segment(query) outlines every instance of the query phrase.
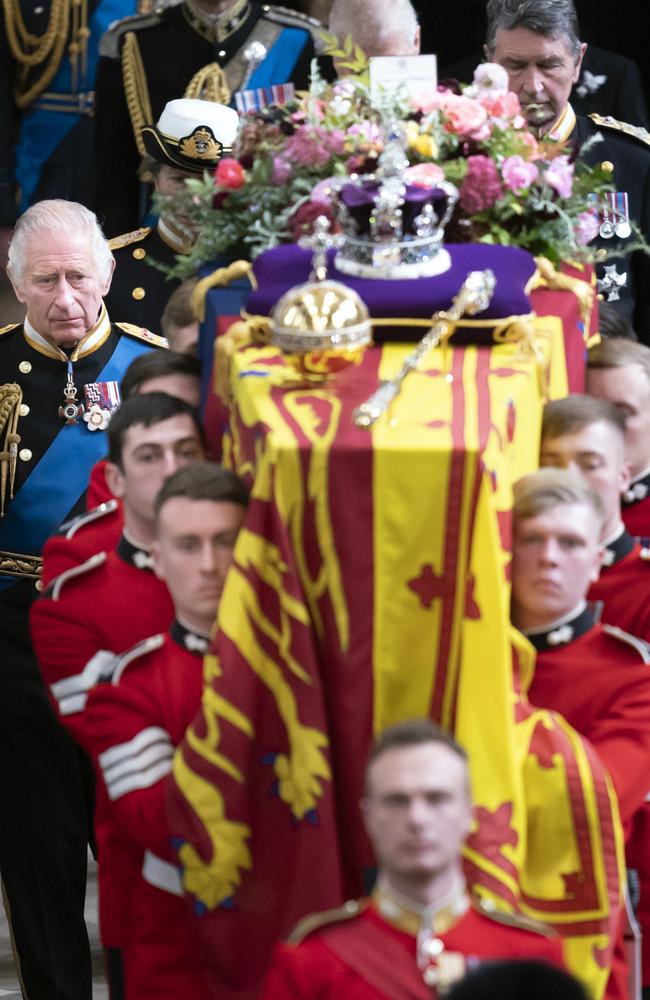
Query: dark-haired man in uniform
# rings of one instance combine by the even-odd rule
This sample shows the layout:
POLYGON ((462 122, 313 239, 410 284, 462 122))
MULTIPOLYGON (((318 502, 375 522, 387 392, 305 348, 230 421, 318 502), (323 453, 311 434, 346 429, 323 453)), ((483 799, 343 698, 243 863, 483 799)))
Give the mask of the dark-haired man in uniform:
POLYGON ((576 117, 569 101, 572 86, 577 82, 586 47, 579 39, 577 17, 573 0, 556 0, 552 5, 538 0, 489 0, 486 48, 489 59, 502 65, 508 72, 510 88, 519 96, 523 112, 534 132, 559 140, 574 140, 581 144, 594 137, 600 137, 585 154, 586 163, 600 164, 605 173, 610 174, 616 189, 600 208, 599 246, 608 249, 620 248, 622 255, 598 268, 598 290, 604 300, 613 303, 634 319, 634 327, 642 341, 650 342, 650 258, 638 251, 631 255, 625 249, 633 240, 632 222, 636 224, 646 239, 650 243, 650 135, 644 129, 601 116, 576 117))
POLYGON ((537 958, 562 966, 562 944, 546 928, 523 918, 497 912, 493 906, 468 897, 462 873, 461 848, 471 826, 472 809, 466 753, 447 732, 425 719, 388 728, 375 745, 367 765, 365 798, 361 802, 365 824, 378 864, 378 879, 371 898, 360 903, 352 902, 337 910, 308 917, 297 926, 289 941, 276 949, 261 1000, 307 1000, 317 995, 322 1000, 380 1000, 430 996, 433 987, 442 992, 479 961, 500 958, 537 958))
MULTIPOLYGON (((186 179, 202 177, 205 170, 213 171, 221 157, 229 155, 239 124, 237 112, 227 106, 197 99, 178 99, 167 103, 156 125, 148 124, 140 130, 147 156, 147 168, 154 181, 154 190, 160 194, 172 195, 182 188, 186 179)), ((123 317, 157 333, 161 332, 163 312, 170 296, 180 284, 180 279, 171 279, 158 265, 173 266, 177 255, 187 254, 193 245, 195 233, 191 225, 167 212, 162 214, 154 227, 143 227, 110 240, 109 244, 116 262, 115 276, 106 302, 110 315, 117 320, 123 317)))
POLYGON ((290 82, 305 88, 317 38, 318 22, 301 13, 262 4, 254 0, 185 0, 178 4, 156 8, 151 14, 117 21, 103 38, 96 85, 98 174, 97 207, 109 237, 135 229, 143 215, 139 200, 138 167, 145 150, 140 128, 158 120, 167 102, 181 97, 206 99, 228 104, 238 90, 265 88, 290 82))
POLYGON ((0 394, 7 423, 2 430, 0 502, 4 515, 0 523, 0 788, 0 867, 26 994, 37 1000, 59 997, 89 1000, 91 992, 90 958, 83 916, 88 829, 82 769, 76 749, 54 717, 33 653, 28 630, 28 612, 40 589, 41 551, 45 540, 65 519, 83 510, 90 469, 106 450, 104 427, 119 398, 119 383, 130 361, 162 342, 132 327, 112 325, 101 299, 110 285, 114 260, 93 214, 77 202, 41 201, 20 217, 9 249, 9 274, 17 295, 27 308, 26 321, 0 330, 0 394))

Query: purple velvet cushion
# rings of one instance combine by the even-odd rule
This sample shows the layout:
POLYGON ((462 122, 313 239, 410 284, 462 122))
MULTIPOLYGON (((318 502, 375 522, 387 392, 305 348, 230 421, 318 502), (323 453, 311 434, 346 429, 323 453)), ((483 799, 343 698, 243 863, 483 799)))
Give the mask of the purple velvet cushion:
MULTIPOLYGON (((535 269, 535 261, 531 254, 518 248, 478 244, 447 244, 446 248, 451 257, 451 268, 443 274, 435 277, 400 281, 376 280, 351 277, 338 272, 332 263, 334 251, 330 252, 329 279, 340 281, 358 292, 373 318, 412 318, 427 319, 436 311, 447 308, 470 271, 491 268, 496 275, 496 288, 489 307, 473 319, 496 319, 531 313, 531 303, 524 290, 535 269)), ((254 261, 253 268, 258 287, 247 300, 245 308, 249 314, 269 315, 282 295, 292 287, 308 280, 311 264, 311 252, 291 243, 265 252, 254 261)), ((390 332, 381 335, 380 339, 419 339, 423 331, 412 328, 400 328, 398 321, 390 332)), ((483 328, 475 333, 469 333, 470 327, 464 325, 464 338, 477 342, 491 340, 491 330, 483 328)))

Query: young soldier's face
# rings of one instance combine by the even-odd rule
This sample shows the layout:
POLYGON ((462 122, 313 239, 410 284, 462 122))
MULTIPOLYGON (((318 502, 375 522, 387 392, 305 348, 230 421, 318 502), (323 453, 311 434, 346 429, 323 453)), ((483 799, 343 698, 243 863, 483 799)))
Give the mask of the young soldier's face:
POLYGON ((165 502, 158 515, 157 536, 153 549, 155 572, 166 582, 174 603, 177 616, 186 624, 208 632, 214 623, 227 573, 233 561, 233 550, 245 513, 243 506, 228 501, 196 500, 185 497, 173 497, 165 502))
POLYGON ((625 453, 632 475, 637 475, 650 466, 650 381, 642 367, 635 363, 623 366, 601 369, 588 369, 586 390, 590 395, 610 401, 619 408, 625 417, 625 453))
POLYGON ((393 874, 403 880, 421 881, 442 874, 456 865, 471 823, 471 806, 465 762, 452 750, 442 743, 430 742, 411 746, 392 748, 383 753, 370 765, 367 780, 367 793, 362 803, 365 824, 379 865, 388 875, 393 874))
POLYGON ((591 582, 597 579, 603 551, 599 543, 599 525, 591 506, 577 504, 560 504, 534 516, 514 519, 512 571, 512 616, 514 624, 522 628, 541 628, 572 612, 585 597, 591 582))

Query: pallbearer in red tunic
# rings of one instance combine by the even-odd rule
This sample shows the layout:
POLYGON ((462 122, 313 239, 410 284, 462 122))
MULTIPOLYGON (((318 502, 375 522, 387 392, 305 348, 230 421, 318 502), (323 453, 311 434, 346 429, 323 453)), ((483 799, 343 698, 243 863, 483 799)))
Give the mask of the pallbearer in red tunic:
POLYGON ((555 710, 593 744, 610 773, 618 798, 621 816, 628 839, 635 815, 643 807, 650 782, 650 655, 646 643, 613 626, 597 624, 584 596, 597 575, 604 549, 599 540, 605 514, 601 500, 586 484, 566 471, 547 468, 520 480, 515 486, 512 580, 512 621, 528 637, 537 650, 535 673, 527 694, 532 705, 555 710))
POLYGON ((462 874, 460 852, 471 823, 471 802, 465 752, 448 734, 427 720, 403 723, 386 730, 374 747, 366 774, 366 794, 362 802, 364 820, 380 869, 372 899, 348 903, 342 909, 312 916, 299 924, 287 944, 277 947, 262 995, 263 1000, 348 1000, 400 1000, 405 997, 426 1000, 462 977, 466 969, 486 959, 533 957, 559 965, 563 964, 560 940, 549 936, 547 929, 523 918, 497 912, 491 899, 469 900, 462 874))
POLYGON ((623 495, 623 521, 630 534, 637 537, 650 536, 650 348, 642 344, 620 338, 613 338, 596 345, 589 351, 587 373, 587 392, 591 395, 608 400, 616 405, 625 417, 625 449, 631 479, 623 495))
POLYGON ((157 499, 157 532, 153 550, 156 573, 168 583, 177 615, 168 634, 150 637, 120 657, 110 684, 99 685, 90 693, 87 710, 88 742, 103 786, 108 813, 139 859, 139 869, 130 885, 122 887, 126 932, 124 945, 126 993, 129 1000, 176 1000, 183 997, 200 1000, 211 995, 195 944, 190 911, 185 901, 165 813, 165 790, 172 767, 173 753, 199 709, 203 685, 203 660, 247 500, 246 489, 236 475, 209 463, 194 463, 168 478, 157 499))

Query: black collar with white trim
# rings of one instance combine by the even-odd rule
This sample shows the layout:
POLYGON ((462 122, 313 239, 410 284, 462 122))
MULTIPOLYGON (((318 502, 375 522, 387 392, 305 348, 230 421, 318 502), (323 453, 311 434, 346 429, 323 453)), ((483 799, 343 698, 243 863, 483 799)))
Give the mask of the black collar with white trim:
POLYGON ((613 539, 606 542, 604 552, 602 563, 602 567, 604 570, 620 562, 633 551, 635 544, 634 538, 628 532, 623 525, 617 536, 613 539))
POLYGON ((170 628, 170 635, 177 645, 185 650, 198 656, 202 656, 209 651, 209 638, 184 626, 178 619, 174 619, 170 628))
POLYGON ((632 480, 628 489, 623 493, 622 500, 623 507, 629 507, 646 499, 650 494, 650 470, 647 470, 636 478, 632 480))
POLYGON ((537 631, 523 632, 538 652, 556 649, 576 640, 596 624, 597 618, 594 606, 584 605, 571 617, 554 623, 544 630, 537 631))
POLYGON ((153 573, 153 558, 150 552, 132 541, 123 533, 120 538, 116 550, 118 555, 122 560, 138 569, 153 573))

